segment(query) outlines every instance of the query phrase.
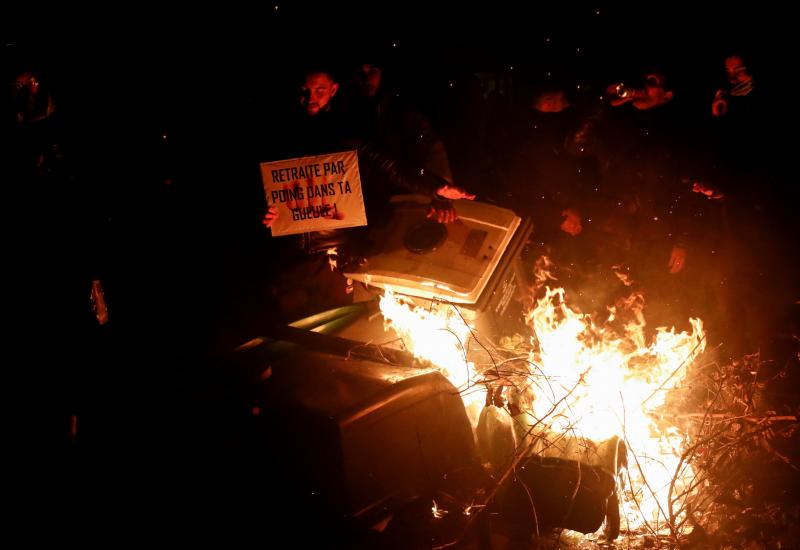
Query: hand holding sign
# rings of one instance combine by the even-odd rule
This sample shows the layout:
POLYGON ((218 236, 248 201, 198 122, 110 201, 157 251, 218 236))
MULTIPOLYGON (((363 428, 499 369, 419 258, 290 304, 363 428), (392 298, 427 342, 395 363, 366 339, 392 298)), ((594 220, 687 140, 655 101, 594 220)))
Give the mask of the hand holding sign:
POLYGON ((265 227, 270 228, 278 217, 278 208, 274 205, 270 205, 267 212, 264 217, 262 222, 265 227))

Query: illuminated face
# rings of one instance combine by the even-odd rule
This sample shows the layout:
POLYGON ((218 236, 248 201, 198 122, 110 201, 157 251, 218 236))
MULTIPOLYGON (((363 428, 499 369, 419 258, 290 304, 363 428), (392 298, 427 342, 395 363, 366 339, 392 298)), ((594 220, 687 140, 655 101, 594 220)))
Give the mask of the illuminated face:
POLYGON ((634 101, 633 103, 635 107, 641 110, 650 109, 664 104, 670 101, 673 96, 673 92, 665 90, 664 85, 664 76, 654 73, 645 75, 644 96, 634 101))
POLYGON ((725 59, 725 66, 728 79, 731 84, 739 84, 751 80, 752 76, 747 73, 747 69, 742 60, 739 56, 734 55, 725 59))
POLYGON ((552 92, 545 92, 536 97, 533 104, 534 109, 540 112, 555 113, 560 112, 569 107, 569 103, 567 100, 563 91, 556 91, 552 92))
POLYGON ((18 74, 13 83, 11 93, 15 106, 17 121, 21 123, 39 120, 47 117, 51 114, 54 107, 49 94, 45 90, 42 86, 41 82, 37 76, 31 72, 28 71, 18 74))
POLYGON ((31 95, 38 93, 39 87, 39 80, 30 72, 26 71, 17 76, 14 83, 14 95, 21 93, 27 93, 31 95))
POLYGON ((338 89, 338 84, 326 73, 311 73, 306 76, 305 82, 301 87, 301 96, 300 103, 306 110, 309 115, 314 116, 323 111, 327 110, 331 99, 336 93, 338 89))
POLYGON ((357 91, 362 97, 374 97, 377 93, 381 83, 382 72, 381 68, 369 63, 359 65, 356 69, 354 79, 354 84, 357 91))

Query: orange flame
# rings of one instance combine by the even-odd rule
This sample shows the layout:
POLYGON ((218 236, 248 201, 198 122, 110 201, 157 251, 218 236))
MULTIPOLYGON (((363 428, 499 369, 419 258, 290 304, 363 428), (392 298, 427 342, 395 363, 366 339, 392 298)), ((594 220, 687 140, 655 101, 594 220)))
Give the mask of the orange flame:
MULTIPOLYGON (((530 371, 523 384, 516 385, 509 400, 520 406, 522 412, 513 418, 519 444, 518 450, 581 460, 603 466, 603 460, 597 457, 600 445, 590 445, 618 437, 625 442, 628 450, 630 487, 625 492, 623 505, 628 528, 634 530, 647 523, 657 529, 668 517, 668 492, 674 479, 688 483, 693 473, 685 467, 676 473, 685 436, 675 427, 656 427, 653 412, 664 404, 667 393, 685 378, 689 364, 706 349, 702 320, 690 318, 691 334, 661 327, 650 340, 645 332, 644 299, 642 293, 634 293, 616 308, 611 307, 609 319, 599 325, 589 316, 567 307, 564 289, 544 287, 544 296, 536 301, 526 319, 533 332, 533 347, 529 357, 530 371)), ((388 289, 379 303, 387 325, 393 327, 412 353, 437 365, 461 392, 474 427, 486 396, 485 390, 465 392, 470 387, 483 382, 466 353, 466 342, 472 335, 472 329, 448 303, 429 308, 412 308, 396 299, 388 289)), ((545 258, 537 263, 538 288, 556 279, 547 270, 552 264, 545 258)))
MULTIPOLYGON (((570 434, 574 437, 556 446, 552 451, 582 459, 585 448, 578 445, 569 446, 570 441, 589 440, 599 442, 618 436, 626 442, 633 466, 630 470, 634 502, 627 514, 629 528, 639 528, 644 522, 663 523, 667 518, 669 485, 676 475, 687 480, 691 477, 691 471, 676 472, 684 437, 676 428, 660 429, 655 425, 651 412, 663 405, 668 391, 681 383, 689 365, 706 347, 701 319, 690 319, 692 334, 659 328, 651 343, 646 341, 642 311, 644 301, 642 295, 635 292, 624 305, 632 319, 623 325, 622 335, 594 323, 590 316, 573 311, 564 303, 564 289, 548 289, 527 317, 539 346, 531 352, 531 362, 536 368, 529 412, 525 421, 529 430, 536 424, 536 435, 540 436, 537 452, 546 452, 553 434, 570 434)), ((616 312, 612 309, 610 319, 615 320, 616 312)))

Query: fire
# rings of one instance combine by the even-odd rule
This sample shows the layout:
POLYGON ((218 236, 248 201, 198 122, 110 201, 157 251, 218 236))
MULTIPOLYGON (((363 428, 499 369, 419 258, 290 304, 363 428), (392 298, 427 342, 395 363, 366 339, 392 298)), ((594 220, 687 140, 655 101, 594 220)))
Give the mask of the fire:
MULTIPOLYGON (((505 382, 507 399, 521 406, 521 413, 514 417, 518 443, 517 451, 572 458, 615 469, 624 459, 605 465, 603 442, 621 440, 627 448, 628 484, 621 496, 628 529, 634 530, 646 524, 653 530, 661 529, 670 517, 669 495, 691 483, 692 472, 680 459, 686 436, 675 426, 656 425, 656 411, 663 406, 669 390, 679 385, 686 375, 688 366, 706 349, 702 321, 690 318, 691 332, 678 332, 674 329, 659 328, 648 340, 643 313, 644 297, 636 292, 625 301, 609 309, 609 317, 600 324, 588 315, 575 311, 566 304, 564 288, 547 288, 526 317, 533 334, 528 375, 511 377, 505 382)), ((461 393, 474 424, 486 395, 485 388, 476 389, 486 383, 467 356, 467 340, 473 336, 472 329, 454 307, 445 307, 439 312, 432 309, 412 308, 396 299, 388 289, 380 304, 386 322, 392 326, 415 356, 424 358, 439 366, 461 393)), ((549 274, 537 273, 537 280, 543 285, 555 281, 549 274)), ((497 385, 497 371, 486 375, 497 385)), ((537 264, 541 269, 551 265, 545 261, 537 264)))
MULTIPOLYGON (((665 429, 656 426, 653 413, 663 405, 669 389, 677 387, 686 375, 688 366, 706 347, 701 319, 690 319, 692 334, 659 328, 652 342, 646 343, 642 310, 644 300, 640 294, 633 294, 622 307, 632 319, 622 324, 621 332, 608 326, 595 324, 591 317, 572 310, 564 301, 564 289, 548 289, 527 317, 538 344, 531 353, 531 362, 534 366, 532 396, 527 422, 540 438, 537 450, 544 452, 558 434, 570 434, 566 443, 556 443, 554 450, 577 454, 574 458, 586 459, 586 446, 574 445, 570 448, 569 442, 587 440, 599 442, 618 436, 626 443, 629 455, 632 494, 625 493, 631 507, 627 512, 629 528, 638 528, 643 522, 663 524, 669 515, 668 497, 671 483, 676 476, 678 482, 692 478, 688 469, 678 472, 684 437, 675 427, 665 429)), ((617 312, 613 307, 606 325, 612 325, 617 319, 617 312)))
POLYGON ((388 288, 380 301, 380 308, 385 320, 385 324, 392 327, 402 339, 408 349, 415 357, 427 360, 439 367, 452 384, 461 392, 468 412, 477 418, 477 412, 484 399, 484 394, 478 391, 464 392, 479 382, 474 363, 467 359, 466 344, 473 330, 453 307, 445 307, 443 311, 410 306, 395 298, 393 291, 388 288))

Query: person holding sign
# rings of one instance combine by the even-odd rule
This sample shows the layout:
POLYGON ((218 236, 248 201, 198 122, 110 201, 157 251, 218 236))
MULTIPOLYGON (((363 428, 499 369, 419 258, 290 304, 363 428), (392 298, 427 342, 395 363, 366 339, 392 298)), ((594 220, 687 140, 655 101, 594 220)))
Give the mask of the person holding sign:
MULTIPOLYGON (((475 196, 452 184, 448 161, 441 142, 432 139, 440 145, 433 149, 443 154, 432 156, 441 160, 437 163, 443 174, 426 170, 423 163, 415 164, 403 157, 399 140, 387 137, 391 133, 399 133, 395 130, 387 130, 385 134, 364 131, 363 117, 347 119, 335 106, 334 99, 340 87, 331 70, 314 69, 306 72, 301 89, 300 103, 307 119, 299 126, 303 134, 291 140, 300 145, 294 150, 305 155, 331 152, 348 148, 357 150, 358 162, 365 173, 364 181, 368 191, 364 193, 367 213, 373 212, 383 219, 390 195, 394 193, 416 193, 433 195, 429 217, 441 223, 453 222, 457 217, 450 201, 460 199, 472 200, 475 196)), ((279 218, 280 207, 275 199, 282 197, 280 193, 273 198, 268 196, 268 210, 263 220, 264 226, 272 228, 279 218)), ((304 171, 301 165, 295 172, 280 173, 288 181, 292 175, 307 178, 320 177, 319 166, 316 172, 304 171)), ((312 215, 333 219, 341 213, 332 208, 312 211, 312 215)), ((294 190, 292 198, 287 197, 290 204, 306 200, 294 190)), ((415 132, 431 133, 429 124, 416 127, 415 132)), ((322 196, 333 195, 334 189, 324 190, 322 196)), ((346 221, 337 227, 350 227, 355 224, 346 221)), ((262 174, 266 183, 268 176, 262 174)), ((299 186, 292 184, 293 190, 299 186)))
POLYGON ((451 200, 474 197, 445 179, 421 170, 418 174, 407 169, 379 142, 367 139, 352 129, 354 125, 336 103, 339 86, 330 69, 316 68, 305 71, 300 88, 299 113, 271 154, 283 150, 282 160, 261 163, 261 169, 268 209, 262 221, 275 237, 291 235, 292 250, 302 253, 276 274, 275 294, 283 316, 290 319, 348 303, 347 282, 338 272, 332 271, 337 256, 339 269, 348 261, 358 261, 368 244, 363 226, 387 219, 385 212, 392 191, 433 195, 429 216, 444 224, 456 218, 451 200))

